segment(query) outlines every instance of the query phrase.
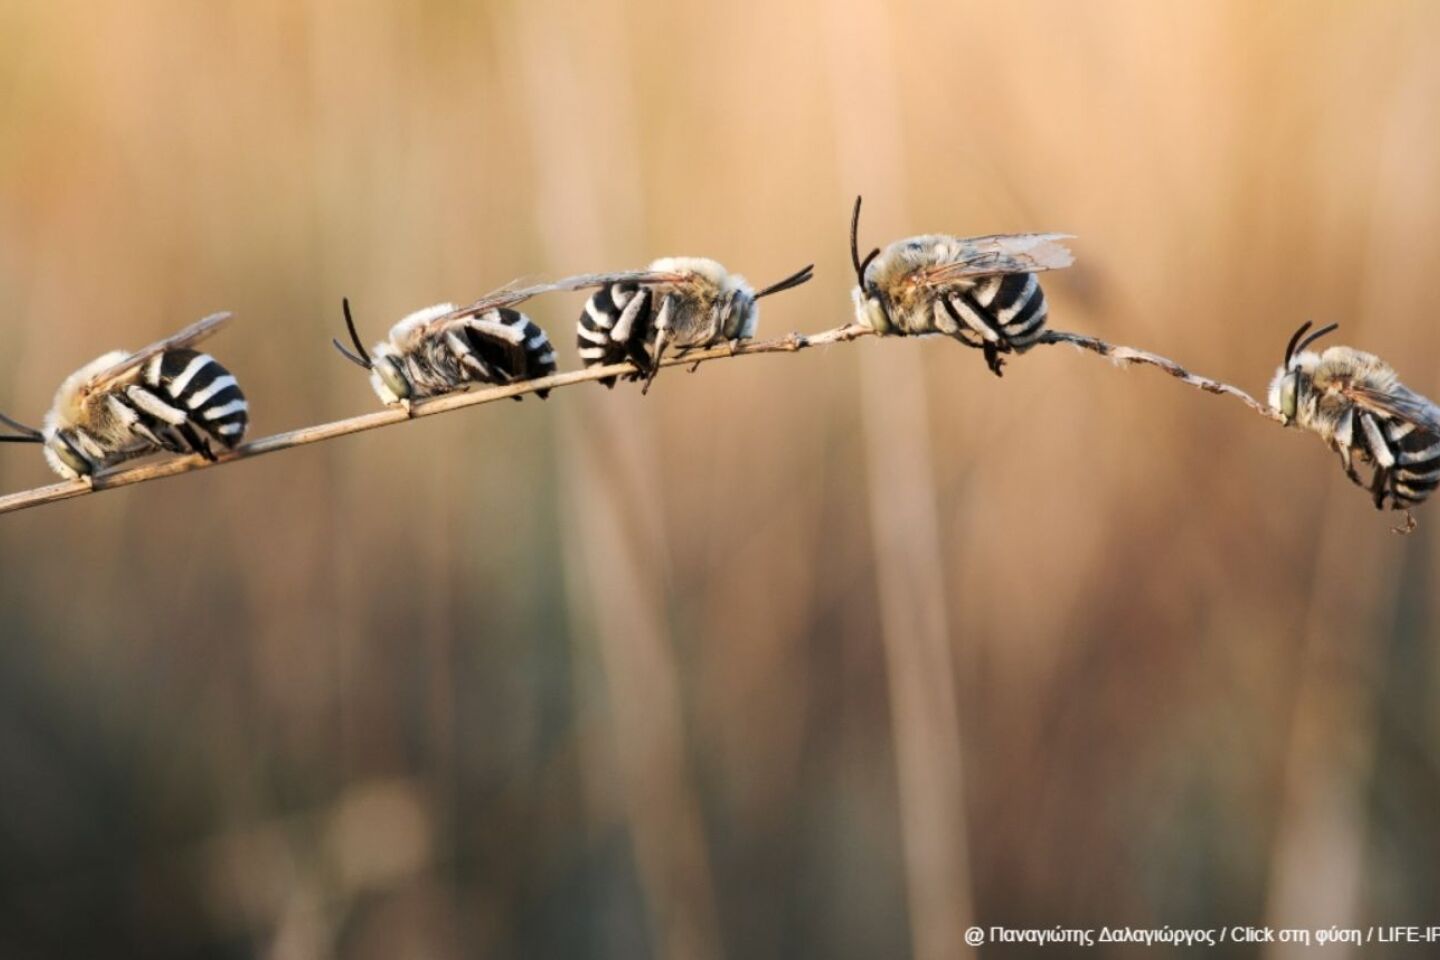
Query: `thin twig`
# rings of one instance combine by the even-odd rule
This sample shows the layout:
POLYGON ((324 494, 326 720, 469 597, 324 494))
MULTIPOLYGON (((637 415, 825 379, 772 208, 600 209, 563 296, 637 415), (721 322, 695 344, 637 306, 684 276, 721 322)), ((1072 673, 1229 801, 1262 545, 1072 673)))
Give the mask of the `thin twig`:
POLYGON ((1036 344, 1068 344, 1109 358, 1120 364, 1137 363, 1155 366, 1189 385, 1210 393, 1230 396, 1239 400, 1264 418, 1285 425, 1285 420, 1279 412, 1258 401, 1244 391, 1227 383, 1192 373, 1171 360, 1159 355, 1124 346, 1113 345, 1094 337, 1057 330, 1048 330, 1037 339, 1036 344))
MULTIPOLYGON (((457 409, 494 402, 547 389, 559 388, 635 372, 629 363, 578 370, 504 386, 446 395, 413 403, 408 409, 393 407, 326 424, 302 428, 245 443, 210 462, 195 454, 110 470, 90 479, 70 480, 0 497, 0 514, 203 469, 457 409)), ((1113 345, 1094 337, 1051 329, 1038 338, 1037 344, 1068 344, 1120 362, 1153 365, 1187 384, 1207 392, 1232 396, 1266 419, 1284 424, 1282 416, 1237 387, 1191 372, 1163 356, 1125 346, 1113 345)), ((663 360, 662 366, 693 365, 740 356, 794 352, 813 346, 847 342, 872 335, 873 331, 856 323, 812 335, 793 333, 774 339, 722 345, 663 360)))
MULTIPOLYGON (((617 364, 572 371, 503 386, 441 396, 413 403, 408 410, 400 407, 389 408, 338 421, 299 429, 251 441, 208 461, 195 454, 106 471, 88 479, 77 479, 0 496, 0 514, 21 510, 39 505, 223 465, 266 454, 404 422, 414 419, 533 393, 633 373, 635 368, 628 364, 617 364)), ((846 342, 872 335, 872 331, 855 323, 812 335, 792 333, 774 339, 722 345, 663 360, 664 367, 751 355, 795 352, 809 347, 846 342)))

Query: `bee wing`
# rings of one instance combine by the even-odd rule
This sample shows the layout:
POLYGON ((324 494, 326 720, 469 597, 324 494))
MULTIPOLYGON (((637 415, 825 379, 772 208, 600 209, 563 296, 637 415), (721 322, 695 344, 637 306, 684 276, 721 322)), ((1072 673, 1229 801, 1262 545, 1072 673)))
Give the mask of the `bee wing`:
POLYGON ((955 257, 945 262, 919 268, 912 275, 914 282, 929 285, 937 285, 968 277, 1005 274, 1031 273, 1068 267, 1074 263, 1073 253, 1060 241, 1073 237, 1068 234, 1050 233, 1044 234, 997 235, 972 238, 951 238, 960 250, 955 257))
POLYGON ((87 393, 102 389, 109 384, 126 377, 152 357, 170 350, 190 347, 214 334, 235 316, 230 312, 219 312, 207 316, 166 338, 151 344, 126 356, 125 358, 91 377, 83 389, 87 393))
POLYGON ((569 284, 565 289, 580 289, 606 286, 617 283, 634 283, 638 285, 646 285, 658 283, 680 283, 691 279, 692 275, 687 273, 650 271, 619 271, 619 272, 578 275, 559 282, 569 284))
POLYGON ((1386 417, 1413 423, 1436 434, 1440 434, 1440 408, 1423 396, 1399 384, 1389 391, 1378 391, 1357 383, 1351 382, 1340 388, 1340 392, 1358 406, 1386 417))
POLYGON ((683 281, 688 277, 682 274, 647 271, 621 271, 623 272, 581 274, 550 282, 528 286, 506 285, 461 308, 435 319, 433 323, 439 325, 482 315, 492 309, 510 307, 536 296, 552 292, 566 292, 607 286, 611 284, 628 282, 642 284, 683 281))

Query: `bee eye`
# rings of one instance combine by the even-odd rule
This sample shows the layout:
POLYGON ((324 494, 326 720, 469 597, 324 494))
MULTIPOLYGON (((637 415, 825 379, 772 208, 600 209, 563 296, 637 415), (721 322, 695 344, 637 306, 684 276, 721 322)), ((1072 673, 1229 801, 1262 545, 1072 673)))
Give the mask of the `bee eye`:
POLYGON ((55 433, 47 443, 48 448, 52 451, 59 460, 77 476, 84 476, 93 472, 90 462, 74 449, 68 438, 61 433, 55 433))
POLYGON ((1298 408, 1298 389, 1297 376, 1292 373, 1285 378, 1281 388, 1281 412, 1286 418, 1291 419, 1295 418, 1298 408))
POLYGON ((411 394, 411 388, 409 382, 394 360, 388 357, 380 357, 375 360, 374 369, 385 385, 399 400, 407 399, 411 394))
POLYGON ((865 302, 865 308, 870 327, 878 333, 883 335, 891 331, 891 325, 888 313, 880 298, 867 291, 865 302))

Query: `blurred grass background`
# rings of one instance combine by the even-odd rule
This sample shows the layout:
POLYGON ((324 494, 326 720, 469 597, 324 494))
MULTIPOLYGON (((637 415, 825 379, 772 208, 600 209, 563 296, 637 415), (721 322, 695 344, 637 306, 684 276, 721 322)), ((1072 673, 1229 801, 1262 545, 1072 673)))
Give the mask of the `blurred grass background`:
MULTIPOLYGON (((962 924, 1193 926, 1440 922, 1440 671, 1434 653, 1436 508, 1402 541, 1316 442, 1145 370, 1122 372, 1066 350, 1036 350, 994 381, 976 353, 942 342, 892 341, 720 364, 662 377, 651 397, 586 387, 345 439, 226 469, 8 516, 0 524, 0 947, 5 957, 798 957, 944 956, 962 924)), ((867 194, 862 244, 923 232, 1075 232, 1078 266, 1047 278, 1053 324, 1152 349, 1259 393, 1299 321, 1342 322, 1337 339, 1391 358, 1411 387, 1440 393, 1432 269, 1440 255, 1440 7, 1416 2, 768 3, 640 0, 0 2, 0 410, 36 422, 63 376, 104 350, 143 344, 217 308, 241 316, 211 347, 247 386, 256 436, 372 408, 369 386, 329 349, 345 294, 370 338, 412 308, 473 297, 515 277, 641 266, 658 255, 707 254, 763 284, 815 259, 817 282, 763 304, 762 332, 823 330, 849 318, 849 203, 867 194)), ((572 365, 575 297, 531 305, 572 365)), ((50 482, 33 449, 0 457, 0 489, 50 482)))

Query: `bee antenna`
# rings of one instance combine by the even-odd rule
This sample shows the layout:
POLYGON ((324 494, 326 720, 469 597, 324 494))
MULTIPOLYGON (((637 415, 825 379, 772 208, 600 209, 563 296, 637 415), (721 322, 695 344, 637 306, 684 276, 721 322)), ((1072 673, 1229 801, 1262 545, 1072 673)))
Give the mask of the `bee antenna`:
POLYGON ((1297 346, 1302 338, 1312 325, 1311 321, 1307 321, 1294 332, 1287 345, 1282 364, 1283 367, 1288 368, 1293 357, 1296 351, 1297 346))
POLYGON ((873 249, 861 263, 860 272, 862 278, 865 271, 873 260, 881 253, 880 249, 878 247, 873 249))
POLYGON ((372 368, 373 364, 369 358, 368 353, 361 340, 356 329, 347 297, 342 299, 342 308, 347 327, 358 354, 353 354, 337 339, 332 338, 332 343, 342 356, 361 367, 368 370, 372 368))
POLYGON ((872 250, 862 261, 858 253, 858 225, 861 208, 862 197, 857 195, 856 203, 853 210, 850 237, 850 243, 852 262, 857 278, 857 282, 863 289, 865 270, 880 252, 878 247, 872 250))
POLYGON ((21 436, 5 437, 0 437, 4 442, 43 442, 44 437, 42 432, 34 428, 19 422, 0 412, 0 421, 18 432, 21 436))
POLYGON ((858 283, 863 286, 863 270, 858 251, 858 226, 863 196, 857 195, 853 210, 850 234, 850 248, 852 259, 852 264, 856 272, 858 283))
POLYGON ((1297 352, 1302 351, 1321 338, 1338 329, 1339 323, 1333 323, 1312 333, 1301 342, 1297 348, 1297 352))
POLYGON ((753 296, 757 299, 793 288, 803 284, 813 278, 814 264, 810 264, 794 274, 765 288, 753 296))

